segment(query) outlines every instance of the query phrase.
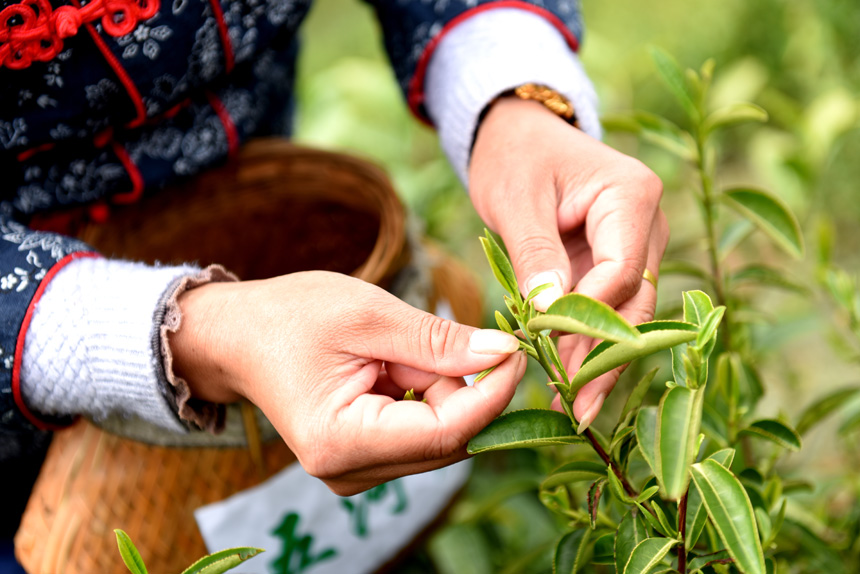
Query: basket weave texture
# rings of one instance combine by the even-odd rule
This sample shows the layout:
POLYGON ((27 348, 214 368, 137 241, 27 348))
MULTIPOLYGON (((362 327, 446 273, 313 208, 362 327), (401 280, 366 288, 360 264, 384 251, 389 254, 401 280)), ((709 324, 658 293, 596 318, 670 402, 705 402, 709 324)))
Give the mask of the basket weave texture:
MULTIPOLYGON (((166 190, 130 206, 114 208, 107 223, 84 225, 79 235, 107 256, 144 261, 220 263, 244 279, 265 278, 301 270, 322 269, 346 273, 386 287, 409 260, 404 209, 383 172, 374 166, 349 156, 297 147, 277 138, 251 142, 233 163, 199 178, 181 190, 166 190)), ((125 574, 112 529, 123 528, 135 542, 152 573, 176 573, 207 552, 192 515, 195 509, 256 485, 295 461, 295 456, 280 439, 262 444, 263 469, 248 448, 183 448, 155 446, 109 434, 84 420, 56 434, 15 538, 16 555, 29 574, 125 574)), ((457 320, 476 325, 481 321, 481 299, 470 272, 434 248, 429 249, 434 287, 430 302, 443 298, 456 303, 454 310, 457 320)))

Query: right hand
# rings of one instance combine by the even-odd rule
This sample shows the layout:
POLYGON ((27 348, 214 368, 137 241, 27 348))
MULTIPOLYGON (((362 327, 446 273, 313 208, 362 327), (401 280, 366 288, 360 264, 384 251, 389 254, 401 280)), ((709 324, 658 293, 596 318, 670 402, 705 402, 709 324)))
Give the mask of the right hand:
POLYGON ((339 274, 313 271, 258 281, 207 284, 181 295, 182 322, 179 331, 169 337, 176 374, 186 379, 195 397, 216 402, 231 402, 244 397, 256 404, 272 423, 308 473, 322 479, 336 494, 351 495, 401 476, 432 470, 466 458, 465 443, 506 408, 525 370, 526 360, 515 338, 503 332, 480 330, 436 317, 412 307, 371 284, 339 274), (488 377, 468 388, 461 377, 495 365, 499 365, 488 377), (412 387, 428 402, 398 400, 412 387))

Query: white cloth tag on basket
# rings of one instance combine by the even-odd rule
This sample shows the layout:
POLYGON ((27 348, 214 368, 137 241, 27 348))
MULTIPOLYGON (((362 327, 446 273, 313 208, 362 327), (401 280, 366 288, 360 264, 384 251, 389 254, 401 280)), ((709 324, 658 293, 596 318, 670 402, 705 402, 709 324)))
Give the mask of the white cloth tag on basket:
POLYGON ((195 517, 209 552, 240 546, 262 547, 267 551, 242 564, 239 570, 244 574, 344 574, 371 573, 392 559, 437 517, 469 477, 470 461, 463 462, 431 472, 403 477, 351 497, 340 497, 334 494, 319 480, 307 474, 299 464, 294 464, 257 486, 236 494, 225 500, 204 506, 195 511, 195 517))

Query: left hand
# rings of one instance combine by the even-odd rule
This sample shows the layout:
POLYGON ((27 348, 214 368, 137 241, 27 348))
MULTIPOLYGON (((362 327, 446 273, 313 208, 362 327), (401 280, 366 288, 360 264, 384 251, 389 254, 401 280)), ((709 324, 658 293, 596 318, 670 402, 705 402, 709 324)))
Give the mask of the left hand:
MULTIPOLYGON (((656 275, 669 238, 668 224, 659 204, 662 193, 662 181, 642 163, 611 148, 575 128, 538 103, 508 96, 494 103, 479 127, 472 155, 469 176, 471 198, 480 216, 505 241, 520 285, 527 291, 550 281, 556 286, 541 293, 534 301, 537 308, 544 311, 553 300, 572 290, 596 298, 615 308, 634 325, 653 319, 656 302, 656 288, 642 278, 646 268, 656 275)), ((620 374, 620 369, 592 381, 580 390, 573 404, 574 415, 585 427, 593 421, 620 374)), ((574 335, 561 338, 558 349, 571 374, 596 342, 583 336, 574 335)))

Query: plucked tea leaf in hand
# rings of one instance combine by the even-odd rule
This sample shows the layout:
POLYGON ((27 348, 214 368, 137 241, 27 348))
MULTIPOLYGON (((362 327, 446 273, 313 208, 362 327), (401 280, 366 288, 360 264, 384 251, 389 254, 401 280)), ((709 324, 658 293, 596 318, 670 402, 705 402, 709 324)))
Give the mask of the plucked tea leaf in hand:
POLYGON ((545 315, 538 316, 528 322, 528 329, 533 332, 545 330, 555 330, 570 333, 578 333, 594 338, 615 341, 623 341, 635 344, 640 338, 639 332, 612 308, 604 303, 577 293, 572 293, 559 298, 549 306, 545 315))
POLYGON ((696 457, 695 449, 701 425, 702 402, 704 395, 704 390, 694 390, 684 387, 674 387, 666 392, 661 400, 658 413, 656 432, 656 475, 661 488, 661 495, 668 500, 679 500, 686 491, 690 480, 689 470, 696 457))
POLYGON ((470 440, 467 449, 469 455, 487 451, 581 443, 586 440, 577 435, 568 416, 553 410, 535 409, 525 409, 504 414, 497 418, 470 440))
POLYGON ((633 360, 695 339, 699 329, 694 325, 688 323, 675 321, 654 321, 636 326, 640 334, 640 340, 634 343, 630 342, 609 343, 605 341, 594 348, 584 360, 579 370, 571 380, 571 391, 575 392, 587 383, 599 376, 633 360))
POLYGON ((662 561, 671 548, 680 543, 676 540, 667 538, 649 538, 639 543, 633 551, 623 570, 623 574, 647 574, 662 561))
POLYGON ((776 244, 788 253, 798 259, 802 257, 804 250, 804 242, 798 221, 792 212, 781 200, 769 193, 761 190, 748 188, 736 188, 724 191, 721 197, 726 200, 728 205, 755 224, 774 240, 776 244))
POLYGON ((648 527, 640 515, 641 510, 635 509, 626 514, 619 525, 615 535, 615 560, 616 572, 622 573, 631 555, 638 544, 648 538, 648 527))
POLYGON ((714 460, 707 460, 692 466, 693 481, 701 496, 710 518, 727 549, 736 562, 740 570, 746 574, 765 574, 764 558, 751 502, 741 483, 731 472, 714 460))
POLYGON ((768 440, 792 451, 799 451, 802 446, 801 438, 797 432, 789 426, 779 421, 771 419, 763 419, 754 422, 740 432, 744 434, 768 440))
POLYGON ((589 561, 589 555, 593 549, 589 543, 591 530, 587 528, 583 528, 568 533, 561 537, 557 545, 553 561, 553 574, 575 574, 581 570, 589 561))
POLYGON ((236 567, 247 560, 254 557, 264 551, 263 549, 251 547, 238 547, 224 550, 211 554, 200 559, 186 569, 182 574, 222 574, 236 567))
POLYGON ((600 463, 589 461, 572 461, 557 468, 547 477, 541 485, 541 489, 550 489, 562 485, 576 482, 593 481, 606 476, 606 466, 600 463))
POLYGON ((148 574, 145 564, 138 551, 128 535, 123 530, 115 529, 114 532, 117 540, 117 544, 122 558, 126 566, 132 574, 148 574))
POLYGON ((509 259, 491 233, 485 229, 485 236, 480 238, 481 243, 488 261, 495 277, 505 290, 518 302, 522 301, 514 271, 509 259))

